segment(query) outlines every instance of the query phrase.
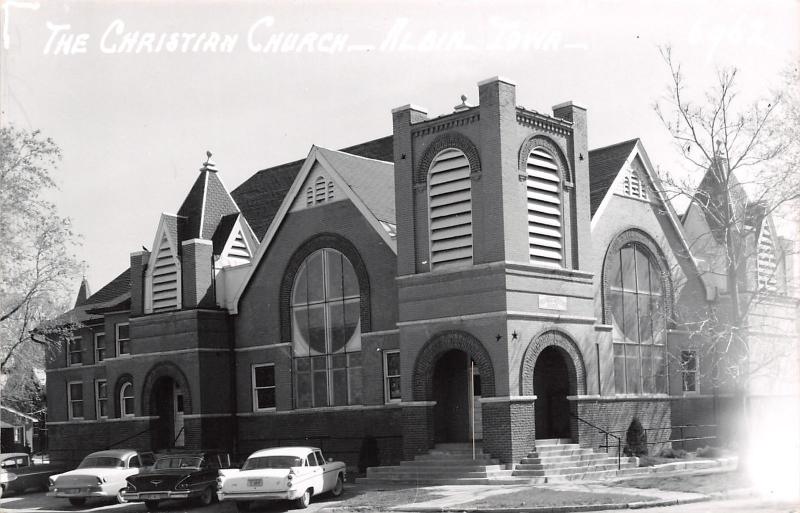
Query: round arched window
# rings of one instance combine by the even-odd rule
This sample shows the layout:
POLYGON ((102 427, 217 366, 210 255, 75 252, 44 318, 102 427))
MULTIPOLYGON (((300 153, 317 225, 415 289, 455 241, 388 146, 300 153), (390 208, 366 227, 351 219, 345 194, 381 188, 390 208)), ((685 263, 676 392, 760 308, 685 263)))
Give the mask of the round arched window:
POLYGON ((314 252, 306 258, 299 268, 294 281, 291 298, 295 381, 295 400, 297 408, 357 404, 361 402, 360 288, 352 263, 341 253, 333 249, 325 248, 314 252))
POLYGON ((608 284, 607 299, 613 324, 616 388, 618 393, 666 393, 665 347, 667 332, 667 318, 663 277, 660 267, 648 249, 640 243, 630 242, 622 246, 617 254, 611 256, 608 284))
POLYGON ((134 391, 132 382, 128 382, 123 384, 120 390, 120 417, 134 416, 135 412, 134 407, 134 391))

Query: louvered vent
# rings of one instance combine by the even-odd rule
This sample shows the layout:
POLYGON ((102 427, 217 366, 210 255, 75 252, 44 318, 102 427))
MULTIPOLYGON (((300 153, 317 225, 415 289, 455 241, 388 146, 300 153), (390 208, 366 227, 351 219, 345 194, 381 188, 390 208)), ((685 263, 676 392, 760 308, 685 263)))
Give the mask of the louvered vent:
POLYGON ((636 170, 631 167, 624 178, 623 185, 623 193, 626 195, 647 200, 647 192, 645 187, 636 170))
POLYGON ((228 256, 233 266, 250 262, 251 258, 251 254, 241 231, 239 231, 228 252, 228 256))
POLYGON ((178 269, 167 238, 165 234, 161 240, 157 254, 152 276, 152 300, 153 312, 157 312, 174 309, 178 308, 178 269))
POLYGON ((773 239, 769 224, 765 221, 762 227, 758 242, 757 273, 758 287, 759 291, 770 293, 777 293, 777 264, 776 253, 773 239))
POLYGON ((429 200, 431 255, 431 269, 439 269, 449 266, 470 264, 472 260, 471 188, 470 167, 467 158, 460 150, 448 149, 438 154, 431 165, 429 177, 429 200))
POLYGON ((531 151, 527 161, 527 198, 529 242, 529 255, 531 263, 547 265, 562 265, 563 253, 562 238, 563 232, 561 208, 561 187, 558 166, 550 153, 541 148, 536 148, 531 151))
POLYGON ((326 183, 324 177, 319 176, 316 180, 314 185, 315 189, 315 204, 324 202, 326 197, 326 183))

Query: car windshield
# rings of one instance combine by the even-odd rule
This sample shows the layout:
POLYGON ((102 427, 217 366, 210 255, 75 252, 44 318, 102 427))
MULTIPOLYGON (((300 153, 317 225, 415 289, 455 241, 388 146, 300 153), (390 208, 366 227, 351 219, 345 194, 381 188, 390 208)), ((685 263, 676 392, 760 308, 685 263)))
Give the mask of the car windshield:
POLYGON ((103 457, 89 456, 82 461, 78 468, 120 468, 124 467, 124 462, 120 459, 113 457, 103 457))
POLYGON ((171 456, 169 457, 160 457, 155 463, 153 467, 155 469, 171 469, 194 468, 199 468, 201 463, 201 457, 189 457, 171 456))
POLYGON ((278 469, 302 466, 302 461, 299 457, 279 455, 273 456, 253 457, 247 459, 241 470, 266 469, 278 469))

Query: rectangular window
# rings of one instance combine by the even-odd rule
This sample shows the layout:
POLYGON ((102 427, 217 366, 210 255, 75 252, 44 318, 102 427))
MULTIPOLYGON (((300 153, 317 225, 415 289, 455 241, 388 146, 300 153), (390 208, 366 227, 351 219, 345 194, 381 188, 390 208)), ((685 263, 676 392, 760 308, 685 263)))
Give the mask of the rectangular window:
POLYGON ((78 336, 79 337, 74 337, 68 341, 68 366, 81 365, 82 363, 82 338, 78 336))
POLYGON ((257 411, 274 409, 276 405, 275 388, 275 369, 274 364, 265 364, 261 365, 253 365, 252 370, 253 411, 257 411))
POLYGON ((116 342, 117 356, 128 354, 130 354, 130 346, 129 323, 121 323, 116 325, 116 342))
POLYGON ((67 385, 68 400, 69 406, 69 419, 84 419, 83 406, 83 382, 69 382, 67 385))
POLYGON ((698 360, 696 351, 690 350, 681 351, 681 367, 683 392, 690 393, 694 393, 698 392, 698 360))
POLYGON ((95 383, 96 411, 96 415, 98 419, 104 418, 108 418, 108 397, 107 380, 97 380, 95 383))
POLYGON ((400 355, 399 351, 384 351, 384 380, 385 402, 396 402, 401 400, 400 377, 400 355))
POLYGON ((102 362, 106 357, 105 332, 101 332, 94 335, 95 355, 95 363, 102 362))

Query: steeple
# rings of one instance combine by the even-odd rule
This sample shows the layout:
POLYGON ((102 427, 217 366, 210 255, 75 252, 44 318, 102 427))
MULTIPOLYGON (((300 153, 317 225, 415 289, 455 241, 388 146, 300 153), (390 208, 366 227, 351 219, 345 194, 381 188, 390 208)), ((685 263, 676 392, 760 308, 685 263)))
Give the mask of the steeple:
POLYGON ((87 300, 91 295, 89 283, 86 277, 84 277, 78 292, 75 304, 76 308, 85 304, 87 300))
POLYGON ((238 208, 220 180, 216 166, 212 159, 212 152, 206 151, 206 159, 201 166, 199 176, 191 188, 179 210, 178 215, 186 218, 185 227, 180 236, 181 241, 194 238, 210 240, 222 218, 227 215, 240 213, 238 208))

